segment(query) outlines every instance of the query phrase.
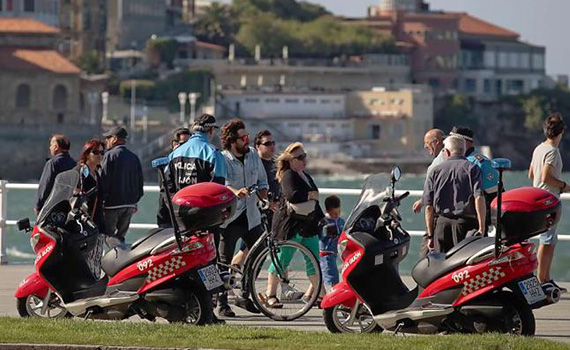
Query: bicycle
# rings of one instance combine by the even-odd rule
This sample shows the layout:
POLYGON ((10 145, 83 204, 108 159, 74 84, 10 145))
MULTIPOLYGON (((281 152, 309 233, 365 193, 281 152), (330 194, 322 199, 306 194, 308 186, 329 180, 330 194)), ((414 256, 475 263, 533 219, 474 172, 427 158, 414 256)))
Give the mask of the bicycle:
POLYGON ((234 295, 244 298, 251 296, 256 307, 266 316, 277 321, 291 321, 303 316, 311 309, 318 299, 322 284, 322 275, 317 257, 306 247, 296 242, 277 240, 272 234, 268 224, 267 214, 271 210, 268 200, 262 199, 257 191, 257 184, 248 188, 249 195, 257 194, 259 200, 258 205, 262 218, 263 233, 250 250, 241 269, 238 266, 218 263, 223 269, 228 269, 236 277, 234 295), (280 291, 280 308, 271 307, 263 300, 268 283, 269 275, 269 269, 274 270, 273 275, 277 277, 279 283, 277 295, 280 291), (318 280, 317 285, 312 285, 307 271, 314 271, 313 280, 318 280), (288 262, 280 259, 284 251, 293 258, 288 262), (307 298, 305 294, 312 287, 312 292, 307 298), (299 270, 299 265, 305 265, 304 271, 299 270), (293 259, 300 256, 302 262, 293 259))

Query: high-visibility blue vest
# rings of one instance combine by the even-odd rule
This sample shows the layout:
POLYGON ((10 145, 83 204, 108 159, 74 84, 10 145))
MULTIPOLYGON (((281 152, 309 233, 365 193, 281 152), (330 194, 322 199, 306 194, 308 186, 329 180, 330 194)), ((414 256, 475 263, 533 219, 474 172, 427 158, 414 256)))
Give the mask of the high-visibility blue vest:
POLYGON ((482 177, 482 187, 486 194, 491 194, 496 193, 498 189, 499 173, 497 170, 492 167, 492 163, 490 159, 478 152, 474 150, 467 156, 468 160, 479 167, 481 169, 482 177))

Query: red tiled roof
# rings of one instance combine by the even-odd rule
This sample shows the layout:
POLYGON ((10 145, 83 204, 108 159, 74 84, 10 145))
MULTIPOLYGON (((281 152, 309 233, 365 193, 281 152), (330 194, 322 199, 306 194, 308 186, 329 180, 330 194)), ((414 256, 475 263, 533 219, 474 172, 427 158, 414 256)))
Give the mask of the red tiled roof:
POLYGON ((224 51, 226 50, 225 47, 218 45, 200 41, 197 41, 196 44, 199 47, 215 50, 224 51))
POLYGON ((0 33, 23 34, 56 34, 60 33, 59 29, 55 27, 48 25, 33 19, 21 18, 0 18, 0 33))
POLYGON ((519 34, 515 32, 510 30, 485 21, 478 18, 470 15, 466 13, 455 13, 455 15, 459 17, 459 29, 461 33, 469 35, 492 36, 514 38, 519 38, 519 34))
POLYGON ((82 71, 72 63, 57 52, 53 50, 31 49, 9 48, 2 47, 4 48, 0 48, 0 70, 23 71, 47 71, 62 74, 78 74, 82 71))

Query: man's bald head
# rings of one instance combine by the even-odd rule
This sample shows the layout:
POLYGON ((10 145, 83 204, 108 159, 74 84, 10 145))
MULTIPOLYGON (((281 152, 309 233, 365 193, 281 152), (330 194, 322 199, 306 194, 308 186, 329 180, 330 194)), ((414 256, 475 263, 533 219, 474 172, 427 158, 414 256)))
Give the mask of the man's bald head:
POLYGON ((424 147, 432 157, 436 157, 440 152, 443 148, 443 142, 444 134, 442 130, 438 129, 431 129, 426 132, 424 139, 424 147))

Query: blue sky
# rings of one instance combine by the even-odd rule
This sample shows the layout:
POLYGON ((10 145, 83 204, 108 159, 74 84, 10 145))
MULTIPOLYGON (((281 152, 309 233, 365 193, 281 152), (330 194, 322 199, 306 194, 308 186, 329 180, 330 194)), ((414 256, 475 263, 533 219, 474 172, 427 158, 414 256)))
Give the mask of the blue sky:
MULTIPOLYGON (((431 5, 432 9, 467 12, 480 18, 515 31, 521 34, 522 40, 547 47, 547 74, 570 74, 570 41, 566 38, 570 31, 570 0, 427 0, 431 5)), ((378 1, 366 0, 308 0, 311 2, 320 4, 336 14, 350 16, 364 16, 369 5, 378 3, 378 1)))

